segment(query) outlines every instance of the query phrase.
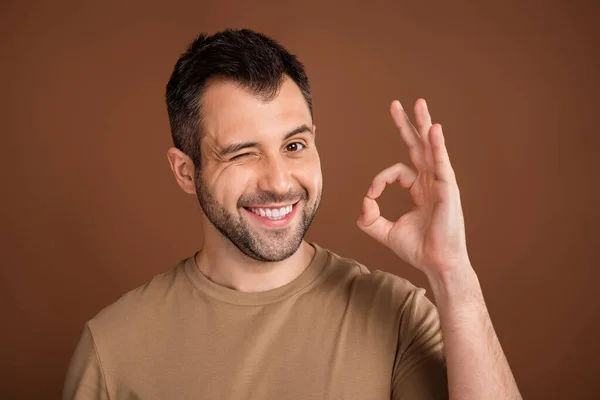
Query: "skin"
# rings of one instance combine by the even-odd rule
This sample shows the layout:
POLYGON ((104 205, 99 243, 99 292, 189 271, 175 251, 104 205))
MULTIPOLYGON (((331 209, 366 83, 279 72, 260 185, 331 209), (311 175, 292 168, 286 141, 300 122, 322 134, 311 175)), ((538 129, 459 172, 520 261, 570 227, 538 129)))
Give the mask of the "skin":
POLYGON ((414 107, 417 128, 413 127, 399 102, 394 100, 390 110, 394 121, 408 149, 416 171, 403 164, 396 164, 384 170, 375 177, 363 201, 362 211, 357 222, 359 228, 391 250, 402 259, 425 273, 431 286, 439 312, 446 355, 450 399, 522 399, 517 386, 490 319, 476 274, 472 267, 467 251, 464 221, 459 190, 455 174, 450 162, 441 125, 433 124, 425 100, 419 98, 414 107), (414 208, 394 222, 382 217, 376 200, 382 193, 386 185, 396 182, 409 191, 415 204, 414 208))
POLYGON ((210 84, 203 96, 203 123, 204 135, 201 140, 202 166, 198 171, 189 157, 175 148, 170 148, 167 154, 175 179, 184 192, 197 195, 202 209, 202 235, 204 242, 196 260, 203 274, 217 284, 244 292, 258 292, 280 287, 292 281, 303 272, 314 256, 314 248, 302 239, 318 207, 322 189, 321 165, 315 142, 316 128, 313 124, 309 108, 297 85, 291 80, 286 78, 275 98, 267 102, 231 81, 217 81, 210 84), (248 211, 248 207, 277 207, 294 204, 293 216, 283 223, 268 221, 248 211), (250 142, 256 144, 228 154, 221 154, 228 146, 250 142))
MULTIPOLYGON (((168 159, 178 184, 186 193, 197 195, 202 209, 202 231, 204 244, 195 261, 203 274, 217 284, 244 292, 264 291, 285 285, 300 275, 314 257, 314 249, 303 240, 305 230, 317 209, 322 189, 322 177, 319 157, 315 144, 315 130, 308 107, 297 86, 286 78, 276 98, 266 102, 232 82, 215 82, 204 92, 203 105, 202 169, 196 170, 190 158, 175 148, 168 149, 168 159), (250 206, 278 206, 296 203, 294 214, 284 223, 265 222, 246 210, 250 206), (226 156, 220 154, 229 144, 255 142, 253 146, 226 156), (287 138, 286 134, 303 125, 310 128, 287 138), (235 231, 242 231, 247 238, 235 237, 235 231), (242 153, 250 153, 236 160, 231 157, 242 153)), ((425 273, 431 285, 440 316, 448 375, 450 399, 522 399, 491 322, 479 283, 467 252, 463 215, 458 185, 449 158, 440 124, 433 124, 425 101, 420 98, 415 105, 417 128, 413 127, 399 102, 394 101, 390 109, 392 117, 408 149, 416 171, 403 164, 395 164, 376 175, 364 199, 357 225, 360 229, 390 249, 402 259, 425 273), (415 204, 414 208, 393 223, 381 216, 377 200, 387 185, 395 182, 409 190, 415 204)))

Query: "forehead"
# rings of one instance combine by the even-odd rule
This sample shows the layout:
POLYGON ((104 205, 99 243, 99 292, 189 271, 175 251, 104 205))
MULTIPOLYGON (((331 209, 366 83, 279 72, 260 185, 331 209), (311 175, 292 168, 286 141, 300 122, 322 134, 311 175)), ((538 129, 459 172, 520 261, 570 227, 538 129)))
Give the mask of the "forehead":
POLYGON ((264 141, 275 138, 280 139, 282 135, 304 124, 311 126, 312 122, 308 106, 298 86, 290 79, 286 77, 275 98, 265 101, 248 90, 231 81, 217 81, 210 84, 204 94, 202 101, 203 126, 204 134, 203 140, 207 140, 218 146, 223 146, 230 142, 251 140, 256 141, 264 141))

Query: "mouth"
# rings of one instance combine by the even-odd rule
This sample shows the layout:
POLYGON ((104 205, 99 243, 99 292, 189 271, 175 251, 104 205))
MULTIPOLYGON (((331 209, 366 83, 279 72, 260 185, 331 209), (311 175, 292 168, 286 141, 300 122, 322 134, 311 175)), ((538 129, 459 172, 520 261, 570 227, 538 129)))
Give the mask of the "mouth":
POLYGON ((292 219, 296 213, 298 202, 286 205, 260 206, 243 207, 244 210, 255 220, 268 227, 282 227, 288 224, 292 219))

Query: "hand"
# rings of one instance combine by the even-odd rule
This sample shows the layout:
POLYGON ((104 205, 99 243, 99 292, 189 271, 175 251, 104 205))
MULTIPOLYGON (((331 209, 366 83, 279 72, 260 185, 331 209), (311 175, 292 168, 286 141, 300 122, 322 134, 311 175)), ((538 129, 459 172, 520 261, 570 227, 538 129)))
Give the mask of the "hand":
POLYGON ((446 148, 441 125, 437 124, 432 125, 431 119, 425 100, 419 99, 415 104, 415 113, 418 130, 414 128, 399 101, 393 101, 391 107, 391 115, 403 139, 408 147, 410 157, 416 168, 417 172, 403 164, 396 164, 382 171, 375 177, 369 190, 363 201, 362 211, 357 222, 358 227, 372 237, 392 250, 405 261, 420 269, 428 275, 447 272, 456 268, 470 268, 470 261, 467 253, 464 222, 459 190, 446 148), (415 205, 413 209, 400 217, 395 223, 382 217, 376 200, 382 193, 386 185, 397 181, 404 188, 409 189, 415 205))

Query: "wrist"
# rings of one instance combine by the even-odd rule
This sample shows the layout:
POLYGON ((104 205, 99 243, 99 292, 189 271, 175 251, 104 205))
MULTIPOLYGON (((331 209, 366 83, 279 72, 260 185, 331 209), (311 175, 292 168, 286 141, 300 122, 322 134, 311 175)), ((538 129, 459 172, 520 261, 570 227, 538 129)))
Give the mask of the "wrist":
POLYGON ((438 307, 452 306, 453 307, 468 307, 483 303, 483 296, 478 277, 474 270, 470 264, 445 269, 442 271, 431 272, 426 274, 438 307))

